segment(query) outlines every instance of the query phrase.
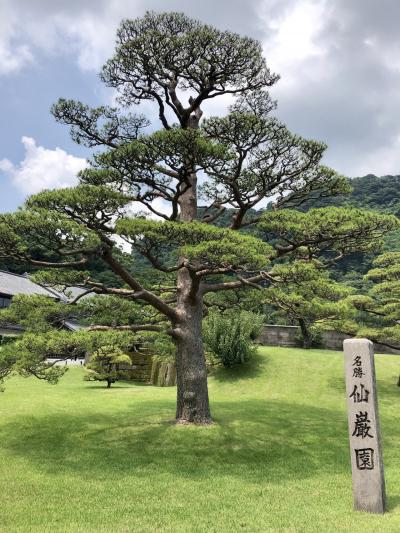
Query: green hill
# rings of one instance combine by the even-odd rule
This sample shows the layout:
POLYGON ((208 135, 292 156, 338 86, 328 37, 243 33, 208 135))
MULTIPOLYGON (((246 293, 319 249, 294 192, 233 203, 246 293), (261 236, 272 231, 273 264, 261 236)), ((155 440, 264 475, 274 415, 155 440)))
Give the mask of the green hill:
POLYGON ((395 385, 399 367, 398 356, 377 356, 377 369, 389 509, 385 516, 353 513, 344 393, 342 353, 314 350, 309 351, 264 347, 250 366, 215 373, 210 380, 210 395, 215 424, 210 427, 185 427, 173 425, 176 392, 174 388, 158 388, 130 383, 120 383, 108 390, 102 386, 82 381, 82 368, 72 368, 58 386, 52 386, 34 379, 12 378, 0 400, 0 491, 2 500, 0 530, 6 532, 174 532, 233 532, 244 531, 333 532, 400 531, 400 504, 398 484, 400 436, 398 417, 399 388, 395 385))
POLYGON ((310 201, 303 204, 302 209, 306 210, 312 207, 322 207, 334 205, 350 205, 356 207, 361 207, 389 212, 399 216, 400 214, 400 176, 395 176, 391 175, 379 177, 371 174, 362 177, 357 177, 350 180, 353 189, 350 194, 310 201))

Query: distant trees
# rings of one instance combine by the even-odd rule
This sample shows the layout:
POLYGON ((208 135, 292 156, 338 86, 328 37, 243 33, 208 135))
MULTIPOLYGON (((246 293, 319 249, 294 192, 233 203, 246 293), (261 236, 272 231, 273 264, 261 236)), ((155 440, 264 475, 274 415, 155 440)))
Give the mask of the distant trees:
POLYGON ((400 215, 400 175, 394 176, 384 176, 380 177, 371 174, 364 176, 351 179, 352 190, 348 193, 344 195, 338 195, 336 198, 328 197, 307 201, 303 204, 302 209, 308 209, 312 207, 322 207, 343 205, 346 206, 360 207, 389 212, 398 216, 400 215))

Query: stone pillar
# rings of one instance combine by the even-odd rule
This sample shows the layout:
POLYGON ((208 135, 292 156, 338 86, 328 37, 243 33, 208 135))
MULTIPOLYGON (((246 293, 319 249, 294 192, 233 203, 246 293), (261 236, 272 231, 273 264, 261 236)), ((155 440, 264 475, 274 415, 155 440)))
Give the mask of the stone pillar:
POLYGON ((353 487, 354 509, 374 513, 385 513, 385 487, 377 397, 374 360, 373 343, 366 339, 346 339, 343 343, 345 362, 346 391, 348 415, 350 450, 353 487))

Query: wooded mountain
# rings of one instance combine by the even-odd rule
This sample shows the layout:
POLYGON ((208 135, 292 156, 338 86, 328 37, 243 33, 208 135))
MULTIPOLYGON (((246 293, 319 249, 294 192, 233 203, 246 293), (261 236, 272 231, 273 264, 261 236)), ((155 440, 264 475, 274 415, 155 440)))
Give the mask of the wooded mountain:
POLYGON ((379 177, 369 174, 363 177, 357 177, 350 180, 353 191, 349 194, 323 198, 308 201, 303 204, 302 210, 307 210, 311 207, 318 207, 346 205, 357 207, 363 207, 388 212, 400 217, 400 175, 390 175, 379 177))

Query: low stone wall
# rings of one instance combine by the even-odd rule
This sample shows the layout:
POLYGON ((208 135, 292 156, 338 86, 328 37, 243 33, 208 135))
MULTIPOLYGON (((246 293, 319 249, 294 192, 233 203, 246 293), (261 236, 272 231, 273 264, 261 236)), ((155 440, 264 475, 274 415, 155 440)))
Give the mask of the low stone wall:
MULTIPOLYGON (((322 333, 322 347, 326 349, 339 350, 343 350, 343 341, 346 339, 351 338, 351 336, 339 332, 333 331, 326 331, 322 333)), ((400 354, 400 350, 398 350, 382 345, 378 343, 374 343, 374 349, 375 353, 390 354, 400 354)))
POLYGON ((130 356, 132 360, 132 366, 129 370, 130 378, 131 380, 149 383, 156 386, 163 387, 176 386, 176 368, 174 362, 164 362, 153 360, 152 354, 144 350, 131 353, 130 356))
POLYGON ((301 346, 297 338, 298 334, 299 327, 295 326, 290 326, 272 325, 264 325, 258 338, 258 342, 263 345, 283 346, 288 347, 292 347, 301 346))
POLYGON ((150 383, 157 386, 163 387, 176 386, 176 367, 174 362, 167 362, 153 361, 151 369, 150 383))
MULTIPOLYGON (((263 345, 294 347, 301 347, 302 345, 299 339, 300 328, 297 326, 275 325, 264 325, 258 340, 259 343, 263 345)), ((343 340, 350 337, 346 334, 334 331, 323 331, 321 337, 320 347, 324 349, 328 349, 340 351, 343 349, 343 340)), ((376 353, 400 354, 400 351, 375 343, 374 348, 376 353)))
POLYGON ((17 326, 11 327, 13 326, 8 326, 6 327, 0 327, 0 337, 17 337, 21 336, 23 332, 22 328, 20 328, 17 326))
POLYGON ((149 382, 151 376, 152 358, 151 354, 145 351, 137 351, 135 352, 131 352, 129 355, 132 361, 132 366, 129 368, 127 368, 128 373, 131 380, 145 382, 149 382))

